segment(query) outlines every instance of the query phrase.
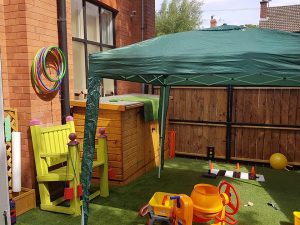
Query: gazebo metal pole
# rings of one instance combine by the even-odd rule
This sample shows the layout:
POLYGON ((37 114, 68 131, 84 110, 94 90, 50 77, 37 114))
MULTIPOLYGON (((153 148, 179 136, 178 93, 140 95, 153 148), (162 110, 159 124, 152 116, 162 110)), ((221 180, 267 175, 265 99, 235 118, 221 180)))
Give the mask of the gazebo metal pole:
POLYGON ((159 167, 158 178, 160 178, 161 172, 164 166, 164 148, 165 138, 166 120, 169 100, 170 86, 162 85, 160 91, 160 95, 159 114, 159 121, 160 147, 160 162, 159 167))

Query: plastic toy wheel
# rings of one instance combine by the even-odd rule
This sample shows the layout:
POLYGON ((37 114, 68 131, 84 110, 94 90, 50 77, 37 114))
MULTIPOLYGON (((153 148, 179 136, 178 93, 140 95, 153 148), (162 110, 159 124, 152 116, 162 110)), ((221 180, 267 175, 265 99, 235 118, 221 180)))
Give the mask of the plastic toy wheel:
POLYGON ((233 217, 227 214, 226 214, 225 218, 222 219, 218 217, 216 217, 216 221, 219 222, 225 222, 227 224, 231 225, 235 225, 237 222, 233 217))
POLYGON ((230 210, 231 211, 227 211, 226 209, 226 214, 229 215, 233 215, 237 213, 240 205, 240 202, 239 197, 236 190, 233 185, 223 180, 219 185, 219 193, 223 193, 227 194, 229 198, 229 202, 227 205, 230 210))

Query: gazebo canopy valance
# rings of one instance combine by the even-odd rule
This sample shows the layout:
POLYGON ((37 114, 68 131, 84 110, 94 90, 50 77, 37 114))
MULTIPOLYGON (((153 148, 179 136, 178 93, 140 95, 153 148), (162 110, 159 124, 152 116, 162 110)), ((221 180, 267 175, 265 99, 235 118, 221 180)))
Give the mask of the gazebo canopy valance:
POLYGON ((84 137, 84 154, 82 166, 82 179, 84 194, 83 198, 84 220, 86 225, 88 220, 88 201, 94 149, 100 97, 99 89, 101 78, 106 78, 151 84, 161 86, 159 114, 160 130, 160 155, 159 178, 163 163, 163 158, 166 117, 168 106, 170 87, 178 85, 183 86, 225 86, 229 85, 242 86, 300 86, 300 34, 252 28, 225 25, 213 29, 209 29, 179 33, 159 37, 121 48, 90 55, 89 64, 88 90, 84 137))

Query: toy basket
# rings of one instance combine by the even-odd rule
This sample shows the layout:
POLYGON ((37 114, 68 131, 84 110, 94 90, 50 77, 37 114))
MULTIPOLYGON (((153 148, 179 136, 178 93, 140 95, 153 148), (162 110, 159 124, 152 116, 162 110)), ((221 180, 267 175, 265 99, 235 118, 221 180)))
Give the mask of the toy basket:
POLYGON ((174 201, 172 200, 170 200, 170 196, 174 196, 174 194, 162 192, 156 192, 152 197, 149 202, 149 204, 153 209, 155 215, 167 217, 171 217, 173 212, 173 207, 174 201))

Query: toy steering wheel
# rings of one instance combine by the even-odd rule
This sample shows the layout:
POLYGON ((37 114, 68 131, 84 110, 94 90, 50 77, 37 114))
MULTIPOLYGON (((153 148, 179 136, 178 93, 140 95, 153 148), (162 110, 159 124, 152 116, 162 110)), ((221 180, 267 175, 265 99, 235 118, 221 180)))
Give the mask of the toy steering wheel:
POLYGON ((223 180, 219 185, 219 193, 223 193, 227 194, 227 195, 229 199, 229 203, 227 205, 231 210, 230 212, 226 211, 226 215, 233 215, 237 213, 240 205, 240 202, 239 197, 235 188, 229 183, 223 180), (221 191, 223 187, 225 187, 225 191, 223 192, 221 192, 221 191), (235 199, 235 202, 231 201, 234 199, 235 199))

